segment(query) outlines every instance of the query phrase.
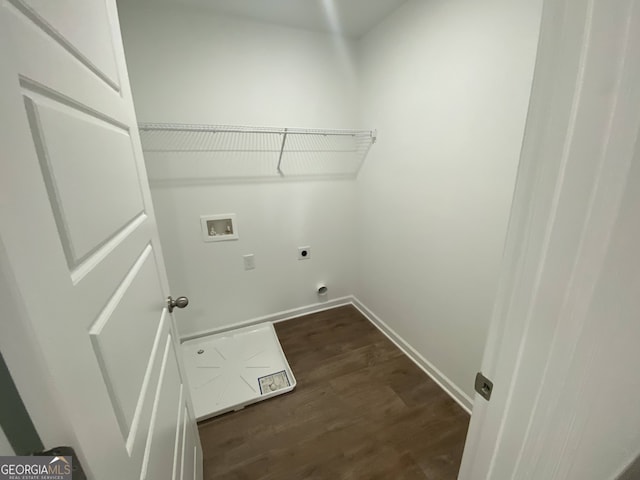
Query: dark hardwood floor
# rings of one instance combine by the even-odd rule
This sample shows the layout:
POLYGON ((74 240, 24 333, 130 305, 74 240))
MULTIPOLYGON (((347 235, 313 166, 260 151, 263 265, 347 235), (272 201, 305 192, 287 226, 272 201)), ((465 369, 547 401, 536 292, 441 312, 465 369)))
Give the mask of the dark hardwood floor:
POLYGON ((346 306, 277 324, 276 329, 286 355, 298 383, 292 392, 204 422, 199 425, 204 455, 206 480, 221 479, 237 480, 367 479, 404 480, 417 479, 456 479, 470 416, 403 354, 352 306, 346 306))

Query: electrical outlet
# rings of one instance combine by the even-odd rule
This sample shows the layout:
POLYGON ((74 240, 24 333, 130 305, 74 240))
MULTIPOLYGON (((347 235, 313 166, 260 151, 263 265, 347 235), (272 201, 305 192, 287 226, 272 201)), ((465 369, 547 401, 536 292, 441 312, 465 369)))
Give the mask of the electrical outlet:
POLYGON ((246 254, 248 255, 243 255, 244 265, 244 269, 246 270, 250 270, 255 269, 255 259, 254 254, 246 254))
POLYGON ((311 250, 310 246, 301 246, 303 247, 298 247, 298 260, 303 260, 310 259, 311 257, 311 250))

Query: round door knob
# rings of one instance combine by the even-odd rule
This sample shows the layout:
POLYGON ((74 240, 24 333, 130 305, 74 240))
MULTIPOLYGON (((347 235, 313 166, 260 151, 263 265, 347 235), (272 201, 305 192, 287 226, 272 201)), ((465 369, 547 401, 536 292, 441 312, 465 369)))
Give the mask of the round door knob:
POLYGON ((169 312, 173 312, 173 309, 177 307, 178 308, 185 308, 189 303, 188 297, 182 296, 175 299, 173 299, 170 295, 167 299, 167 303, 169 312))

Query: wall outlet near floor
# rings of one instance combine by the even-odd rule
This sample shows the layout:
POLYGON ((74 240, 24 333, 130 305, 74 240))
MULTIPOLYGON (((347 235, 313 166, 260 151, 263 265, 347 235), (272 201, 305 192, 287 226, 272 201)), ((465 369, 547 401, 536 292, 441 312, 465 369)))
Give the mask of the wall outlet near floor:
POLYGON ((303 260, 310 259, 311 255, 311 250, 310 246, 301 246, 303 247, 298 247, 298 260, 303 260))
POLYGON ((246 254, 248 255, 243 255, 244 267, 245 270, 250 270, 255 269, 255 259, 254 254, 246 254))

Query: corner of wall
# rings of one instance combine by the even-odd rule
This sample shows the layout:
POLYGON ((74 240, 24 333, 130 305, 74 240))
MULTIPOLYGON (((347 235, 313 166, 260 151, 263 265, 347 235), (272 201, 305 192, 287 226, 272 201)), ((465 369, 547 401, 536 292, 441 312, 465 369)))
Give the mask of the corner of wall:
POLYGON ((470 415, 473 405, 473 400, 461 389, 442 372, 432 364, 386 323, 355 297, 352 297, 352 303, 361 314, 366 318, 375 326, 410 359, 450 396, 454 400, 470 415))

